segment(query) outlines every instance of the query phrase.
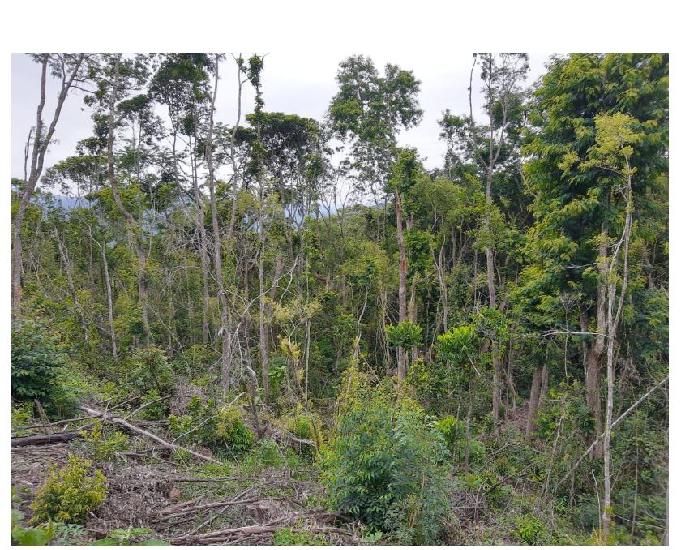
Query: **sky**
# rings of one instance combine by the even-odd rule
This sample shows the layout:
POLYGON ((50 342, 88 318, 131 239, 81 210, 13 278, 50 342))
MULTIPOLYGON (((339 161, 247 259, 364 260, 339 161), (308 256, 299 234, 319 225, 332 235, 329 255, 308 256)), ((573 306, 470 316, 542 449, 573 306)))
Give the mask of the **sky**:
MULTIPOLYGON (((437 54, 425 57, 407 52, 392 52, 389 57, 369 51, 362 53, 371 57, 379 69, 389 62, 412 71, 421 82, 420 104, 425 113, 421 124, 400 135, 400 144, 417 148, 427 168, 441 167, 446 145, 439 139, 438 121, 446 108, 463 115, 468 112, 468 81, 472 58, 471 52, 437 54)), ((300 57, 289 51, 266 52, 262 79, 265 107, 267 111, 291 113, 320 120, 324 117, 330 101, 337 89, 335 78, 338 65, 347 55, 324 55, 304 64, 300 57)), ((35 122, 35 113, 39 98, 40 67, 26 54, 13 54, 11 62, 11 93, 12 177, 23 177, 24 148, 27 134, 35 122)), ((61 115, 55 134, 57 140, 50 148, 45 160, 44 171, 55 163, 74 153, 76 143, 91 134, 90 110, 83 104, 83 93, 74 90, 68 98, 61 115)), ((229 53, 220 68, 220 77, 216 107, 216 120, 231 125, 236 121, 236 66, 229 53)), ((530 54, 530 72, 526 83, 531 84, 543 73, 550 54, 530 54)), ((58 82, 52 78, 47 89, 46 121, 50 120, 58 90, 58 82)), ((253 91, 246 85, 243 100, 245 112, 251 112, 253 103, 253 91)), ((251 52, 243 52, 246 57, 251 52)))

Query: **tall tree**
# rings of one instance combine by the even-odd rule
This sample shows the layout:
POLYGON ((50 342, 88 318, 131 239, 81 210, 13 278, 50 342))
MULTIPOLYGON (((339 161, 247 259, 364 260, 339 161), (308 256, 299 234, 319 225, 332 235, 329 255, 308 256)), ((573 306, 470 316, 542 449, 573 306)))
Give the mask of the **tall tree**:
POLYGON ((65 102, 70 91, 84 82, 89 70, 86 54, 54 54, 45 53, 33 55, 33 60, 40 64, 40 98, 36 111, 36 124, 29 132, 25 152, 24 181, 19 192, 19 203, 13 222, 12 275, 12 316, 16 317, 19 312, 21 297, 22 250, 21 229, 29 202, 34 193, 42 173, 46 153, 54 137, 55 131, 65 102), (60 87, 51 121, 47 127, 43 114, 46 105, 48 68, 51 76, 59 79, 60 87))
MULTIPOLYGON (((384 77, 380 75, 371 59, 363 56, 355 56, 341 62, 337 76, 339 90, 332 100, 329 109, 329 115, 331 126, 336 136, 350 144, 348 172, 360 184, 358 188, 390 193, 388 182, 393 164, 397 157, 397 138, 400 131, 413 127, 421 120, 422 114, 417 98, 421 86, 411 71, 405 71, 392 64, 386 65, 384 77)), ((399 268, 400 285, 398 294, 400 323, 408 320, 406 291, 407 269, 406 250, 403 239, 401 192, 394 195, 396 217, 399 212, 399 218, 396 223, 400 253, 399 268)), ((406 374, 408 358, 403 347, 398 346, 398 378, 401 382, 406 374)))

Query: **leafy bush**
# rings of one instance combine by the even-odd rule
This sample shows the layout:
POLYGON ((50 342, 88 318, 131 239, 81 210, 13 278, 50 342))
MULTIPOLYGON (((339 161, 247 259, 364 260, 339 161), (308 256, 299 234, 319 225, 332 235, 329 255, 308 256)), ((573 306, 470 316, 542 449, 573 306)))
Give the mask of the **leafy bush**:
POLYGON ((177 373, 190 377, 204 375, 217 358, 215 352, 208 346, 201 344, 195 344, 190 347, 180 352, 173 360, 173 370, 177 373))
POLYGON ((180 439, 208 447, 215 452, 227 452, 233 456, 241 454, 251 448, 256 438, 251 429, 245 424, 241 410, 235 406, 218 408, 211 398, 204 403, 199 396, 193 396, 187 408, 187 413, 179 416, 171 415, 169 419, 169 426, 172 433, 180 439))
POLYGON ((315 546, 326 545, 328 544, 324 537, 320 535, 316 535, 306 530, 294 530, 290 528, 281 528, 274 533, 273 540, 274 545, 281 546, 315 546))
POLYGON ((93 543, 94 546, 167 546, 169 543, 163 540, 144 538, 153 533, 149 528, 128 527, 127 529, 115 529, 109 532, 106 537, 93 543))
POLYGON ((92 462, 70 454, 68 464, 60 469, 53 467, 43 485, 38 489, 35 499, 31 505, 34 515, 31 521, 35 524, 48 520, 75 523, 79 523, 83 521, 88 513, 102 504, 106 497, 107 492, 105 475, 99 470, 91 471, 92 462))
POLYGON ((448 469, 445 462, 447 451, 442 437, 418 404, 406 397, 397 397, 393 387, 385 384, 376 388, 370 387, 367 376, 350 367, 341 386, 344 390, 339 397, 339 414, 332 438, 322 458, 322 478, 328 489, 331 506, 338 511, 354 516, 374 529, 389 533, 397 541, 404 544, 430 544, 436 541, 448 509, 445 484, 448 477, 448 469))
POLYGON ((42 527, 25 527, 20 524, 24 517, 22 511, 11 509, 11 539, 12 545, 27 546, 46 546, 54 537, 54 529, 52 524, 42 527))
POLYGON ((18 404, 13 404, 11 410, 11 429, 13 436, 19 436, 26 435, 31 432, 24 429, 30 422, 33 416, 32 411, 32 403, 20 403, 18 404))
POLYGON ((400 346, 406 348, 410 348, 420 344, 422 337, 422 327, 408 320, 404 320, 397 324, 386 326, 386 331, 388 342, 392 345, 396 347, 400 346))
POLYGON ((115 429, 109 429, 105 430, 102 425, 101 421, 95 420, 90 431, 83 431, 82 435, 88 449, 96 461, 104 461, 111 460, 117 452, 123 451, 128 448, 128 437, 123 433, 115 429))
POLYGON ((162 349, 153 346, 145 348, 137 349, 122 363, 123 369, 121 373, 124 377, 126 384, 136 390, 141 395, 145 395, 155 390, 160 395, 165 395, 173 391, 174 385, 174 379, 173 372, 162 349))
POLYGON ((244 462, 247 469, 253 471, 269 467, 280 467, 284 462, 284 457, 276 442, 270 438, 266 438, 261 440, 248 456, 244 462))
POLYGON ((310 412, 298 411, 296 414, 283 418, 283 423, 286 430, 298 438, 313 441, 315 446, 304 444, 300 444, 296 446, 296 451, 303 456, 307 458, 313 458, 323 443, 321 427, 321 419, 316 415, 310 412))
POLYGON ((251 448, 255 440, 254 432, 245 424, 241 410, 233 406, 221 408, 218 412, 215 423, 215 435, 216 443, 234 454, 240 454, 251 448))
POLYGON ((448 449, 453 453, 461 439, 466 437, 466 428, 464 422, 461 421, 452 416, 445 416, 437 422, 435 427, 443 436, 448 449))
POLYGON ((525 514, 516 518, 514 534, 523 544, 530 545, 544 545, 549 543, 549 536, 543 521, 531 514, 525 514))
POLYGON ((66 414, 73 407, 72 399, 65 392, 60 382, 60 375, 65 365, 65 357, 59 349, 53 339, 46 335, 45 329, 32 321, 22 321, 13 325, 12 334, 11 359, 11 389, 12 399, 19 402, 31 402, 35 399, 39 400, 49 413, 66 414))

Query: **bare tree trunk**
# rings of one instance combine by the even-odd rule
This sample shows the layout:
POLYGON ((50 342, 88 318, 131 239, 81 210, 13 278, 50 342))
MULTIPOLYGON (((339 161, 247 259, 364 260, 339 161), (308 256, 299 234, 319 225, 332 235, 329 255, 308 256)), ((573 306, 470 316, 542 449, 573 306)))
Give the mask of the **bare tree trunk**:
POLYGON ((612 465, 611 442, 612 419, 614 400, 615 378, 614 352, 618 327, 628 283, 628 249, 631 231, 633 206, 633 199, 631 175, 629 175, 627 181, 626 212, 625 222, 621 238, 616 245, 609 263, 607 276, 608 290, 607 323, 607 361, 606 365, 607 387, 606 413, 603 443, 604 475, 604 496, 602 516, 603 540, 607 543, 610 528, 611 504, 611 471, 612 465), (622 279, 620 293, 617 297, 617 286, 616 277, 618 258, 620 249, 622 249, 623 256, 622 279))
POLYGON ((77 315, 79 319, 83 333, 84 341, 88 342, 89 339, 88 334, 89 333, 87 323, 84 312, 78 299, 77 293, 73 279, 72 268, 68 252, 57 230, 55 228, 54 235, 57 243, 61 261, 66 275, 67 283, 77 315))
POLYGON ((209 317, 210 289, 209 283, 210 271, 210 263, 207 242, 207 236, 204 224, 204 216, 203 197, 199 189, 196 162, 192 161, 192 188, 196 207, 195 216, 195 225, 199 238, 199 247, 202 277, 203 306, 202 311, 202 344, 208 344, 210 331, 209 317))
MULTIPOLYGON (((395 193, 395 207, 397 238, 399 251, 399 289, 398 293, 399 301, 399 322, 407 321, 407 301, 406 297, 407 275, 407 264, 406 247, 403 230, 403 216, 401 196, 398 190, 395 193)), ((400 386, 406 377, 408 360, 406 350, 400 345, 397 350, 398 362, 397 368, 398 380, 400 386)))
POLYGON ((230 387, 232 343, 231 341, 232 335, 230 328, 228 305, 224 283, 222 265, 222 242, 217 212, 214 165, 213 156, 213 137, 215 105, 219 78, 219 63, 218 56, 216 53, 216 70, 214 88, 211 100, 208 135, 206 139, 205 152, 208 168, 208 183, 210 195, 213 242, 214 264, 220 310, 221 325, 220 329, 221 341, 221 378, 223 390, 228 393, 230 387))
POLYGON ((259 314, 258 318, 259 338, 259 345, 263 394, 264 403, 267 403, 269 396, 269 359, 268 336, 267 330, 265 325, 266 307, 265 299, 266 299, 264 271, 265 234, 263 225, 264 221, 262 213, 262 204, 263 196, 261 183, 260 199, 259 240, 258 268, 259 298, 259 314))
POLYGON ((448 332, 449 301, 448 298, 448 288, 445 280, 444 241, 439 250, 438 258, 435 263, 440 291, 440 298, 442 306, 442 320, 443 332, 448 332))
MULTIPOLYGON (((12 292, 12 319, 16 318, 20 308, 21 299, 22 249, 21 230, 29 202, 34 192, 43 169, 44 158, 55 131, 67 95, 80 71, 86 54, 81 54, 76 59, 76 63, 69 74, 64 68, 61 77, 61 86, 52 120, 45 135, 43 137, 44 124, 42 116, 46 101, 46 78, 50 55, 42 53, 41 66, 40 99, 36 112, 36 123, 33 144, 31 150, 31 165, 30 172, 20 195, 19 204, 14 219, 13 231, 12 268, 11 282, 12 292)), ((25 170, 25 175, 29 171, 25 170)))
MULTIPOLYGON (((596 315, 597 319, 596 336, 587 354, 586 376, 585 380, 587 404, 594 420, 595 433, 603 433, 603 424, 600 391, 600 370, 602 354, 605 348, 606 316, 606 295, 607 289, 605 280, 607 267, 607 235, 604 229, 601 235, 601 240, 599 244, 599 258, 598 262, 599 278, 597 285, 597 308, 596 315)), ((602 446, 600 442, 594 449, 594 457, 599 459, 602 455, 602 446)))
POLYGON ((528 405, 528 415, 526 429, 526 437, 531 437, 535 427, 536 416, 538 408, 542 382, 542 366, 536 366, 533 373, 532 383, 528 405))
POLYGON ((112 355, 115 361, 118 359, 113 311, 113 303, 111 283, 105 249, 107 242, 103 242, 100 246, 103 271, 104 275, 104 280, 107 296, 108 320, 109 324, 112 349, 112 355))

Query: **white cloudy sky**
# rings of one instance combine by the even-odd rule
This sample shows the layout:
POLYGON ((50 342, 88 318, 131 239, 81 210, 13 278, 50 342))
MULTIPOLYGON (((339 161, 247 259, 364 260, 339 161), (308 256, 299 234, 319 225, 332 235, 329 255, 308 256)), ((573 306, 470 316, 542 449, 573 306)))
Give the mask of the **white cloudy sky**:
MULTIPOLYGON (((428 168, 440 166, 444 150, 443 144, 438 138, 439 130, 437 121, 446 108, 458 113, 467 113, 467 89, 471 60, 471 52, 448 53, 441 55, 425 56, 404 52, 393 52, 390 57, 366 51, 361 53, 371 56, 379 68, 389 62, 414 71, 421 84, 420 102, 425 114, 420 125, 401 136, 401 144, 417 147, 428 168)), ((303 66, 299 57, 288 52, 271 51, 266 54, 263 81, 264 98, 267 110, 291 113, 320 119, 324 116, 330 100, 336 91, 335 77, 338 64, 346 55, 328 55, 315 58, 314 63, 303 66)), ((39 66, 27 55, 13 54, 11 66, 11 87, 12 177, 23 177, 23 153, 26 136, 35 119, 35 112, 39 97, 39 66)), ((91 128, 90 113, 82 100, 82 94, 76 92, 67 99, 56 132, 57 142, 51 146, 45 161, 45 168, 73 153, 75 145, 79 140, 89 135, 91 128)), ((235 121, 236 71, 230 55, 222 64, 217 105, 217 120, 230 124, 235 121)), ((530 54, 531 71, 527 84, 531 83, 542 74, 549 54, 530 54)), ((57 82, 52 81, 48 90, 48 109, 52 104, 49 100, 56 98, 57 82)), ((244 106, 252 106, 252 93, 249 89, 244 98, 244 106)))

